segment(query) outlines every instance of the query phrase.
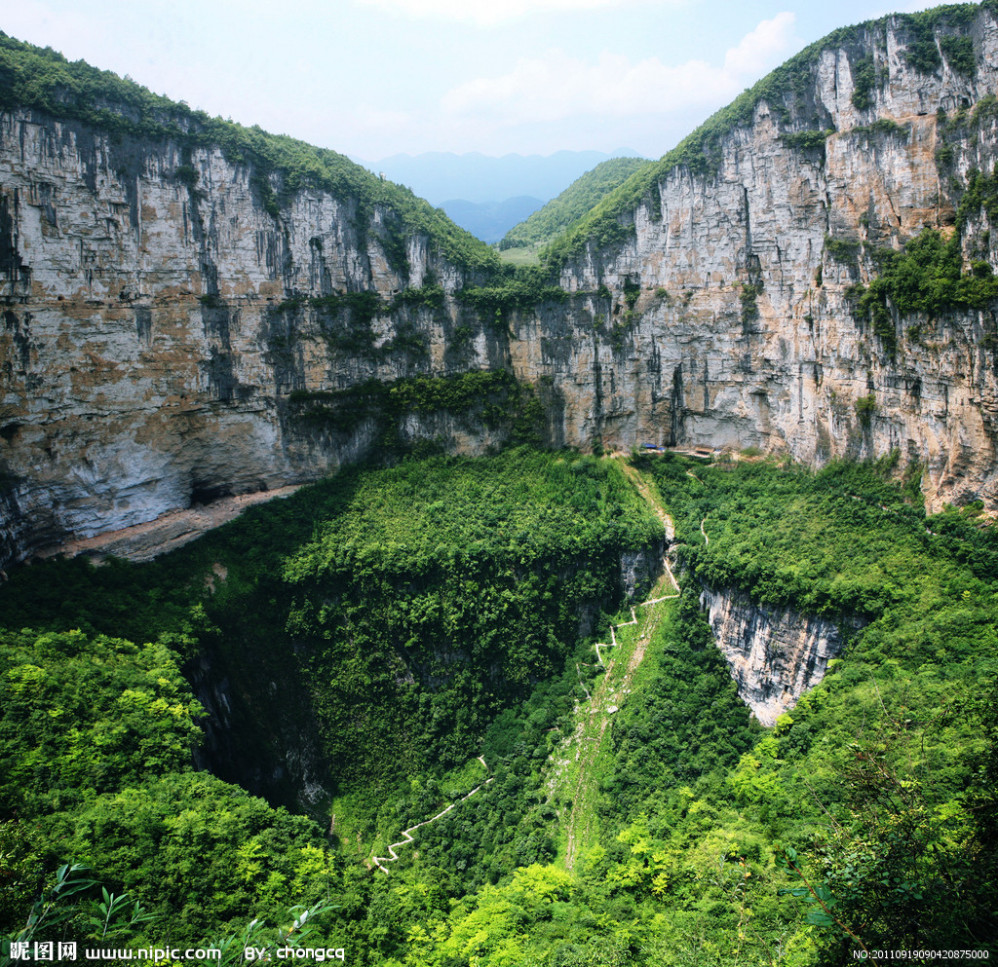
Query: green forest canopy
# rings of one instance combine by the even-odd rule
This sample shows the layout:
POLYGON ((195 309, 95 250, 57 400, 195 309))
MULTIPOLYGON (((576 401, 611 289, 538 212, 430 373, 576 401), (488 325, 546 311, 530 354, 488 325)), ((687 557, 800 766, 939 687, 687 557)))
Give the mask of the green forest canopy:
POLYGON ((577 179, 561 193, 508 232, 498 244, 500 250, 524 246, 544 245, 588 213, 604 196, 617 187, 638 169, 651 163, 644 159, 627 157, 608 159, 577 179))
MULTIPOLYGON (((661 533, 614 461, 517 451, 494 460, 410 460, 391 470, 355 470, 249 515, 148 566, 56 562, 14 572, 2 594, 5 619, 40 631, 4 630, 0 682, 5 930, 17 930, 62 861, 84 861, 98 880, 155 919, 118 918, 111 923, 116 945, 167 936, 199 943, 242 930, 253 916, 288 925, 291 904, 332 904, 315 918, 322 936, 363 965, 638 964, 840 964, 857 948, 993 950, 998 875, 996 624, 998 539, 972 508, 926 516, 914 467, 897 483, 895 465, 836 464, 819 473, 757 461, 709 465, 667 455, 636 463, 673 514, 686 590, 663 611, 626 705, 607 723, 613 768, 601 779, 597 829, 573 869, 564 866, 558 831, 571 802, 553 797, 550 771, 599 677, 589 641, 575 639, 579 607, 618 608, 619 549, 661 533), (192 767, 187 751, 206 721, 183 676, 220 647, 246 666, 231 693, 266 710, 269 728, 291 710, 241 692, 304 660, 318 714, 351 733, 362 761, 402 760, 402 774, 345 775, 335 807, 338 836, 192 767), (823 681, 769 731, 751 723, 698 607, 700 581, 769 606, 848 620, 851 642, 823 681), (442 820, 425 828, 387 875, 362 862, 484 778, 464 767, 481 752, 493 781, 442 820), (458 648, 448 687, 399 692, 397 657, 458 648), (483 710, 481 684, 505 699, 477 726, 439 698, 448 692, 483 710), (160 628, 158 643, 141 647, 107 634, 117 627, 143 641, 142 627, 160 628), (424 727, 440 714, 458 724, 462 748, 448 745, 455 730, 424 727), (486 683, 534 667, 511 693, 486 683), (364 702, 343 692, 356 675, 364 702)), ((65 901, 70 914, 58 934, 92 938, 100 894, 93 888, 65 901)))

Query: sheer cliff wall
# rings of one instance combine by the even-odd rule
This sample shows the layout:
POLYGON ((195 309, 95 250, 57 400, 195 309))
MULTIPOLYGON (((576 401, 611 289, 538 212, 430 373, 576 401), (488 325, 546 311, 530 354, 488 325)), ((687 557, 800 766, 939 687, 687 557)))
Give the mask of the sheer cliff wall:
MULTIPOLYGON (((431 373, 439 375, 504 364, 505 345, 453 302, 453 293, 476 278, 438 256, 427 238, 405 228, 390 208, 345 201, 319 189, 284 190, 278 175, 262 175, 211 147, 185 151, 171 141, 151 143, 28 110, 0 113, 0 562, 27 557, 37 548, 132 525, 200 501, 310 480, 379 445, 378 400, 345 401, 339 420, 325 419, 341 391, 431 373)), ((443 437, 454 447, 476 452, 495 441, 488 427, 457 422, 446 413, 409 415, 400 431, 412 438, 443 437)))
POLYGON ((878 332, 855 304, 857 287, 878 276, 878 252, 898 249, 930 225, 949 238, 962 203, 964 270, 975 260, 998 266, 998 237, 985 210, 972 204, 967 188, 975 169, 990 176, 998 157, 994 95, 998 82, 998 32, 994 11, 987 5, 928 23, 900 16, 832 36, 741 109, 741 116, 660 166, 637 203, 621 209, 611 227, 624 239, 607 245, 598 240, 607 220, 562 257, 561 284, 574 296, 571 315, 556 310, 518 317, 513 352, 516 371, 556 384, 564 401, 563 439, 624 449, 643 442, 780 449, 807 463, 820 464, 831 458, 879 456, 899 448, 903 459, 924 463, 929 501, 983 498, 993 503, 998 483, 995 446, 998 413, 995 305, 902 315, 889 303, 889 333, 878 332))
MULTIPOLYGON (((888 331, 857 306, 858 292, 881 272, 883 250, 900 250, 926 226, 959 236, 965 271, 998 266, 998 234, 991 231, 989 205, 971 192, 975 171, 992 176, 998 155, 998 26, 991 2, 942 14, 895 17, 833 34, 750 91, 687 143, 623 187, 634 199, 554 254, 565 299, 476 309, 458 293, 488 277, 444 259, 430 237, 402 224, 391 208, 288 183, 219 148, 140 138, 25 108, 0 112, 0 562, 27 558, 39 548, 139 523, 193 503, 309 480, 377 449, 384 438, 384 396, 370 389, 410 377, 504 370, 535 389, 551 444, 628 449, 643 442, 780 449, 807 463, 901 451, 904 460, 923 463, 929 500, 996 499, 997 303, 902 314, 888 301, 888 331)), ((398 435, 465 452, 480 452, 508 437, 498 416, 504 401, 482 392, 479 410, 409 405, 390 412, 398 435)))
POLYGON ((761 606, 731 589, 717 590, 705 588, 700 599, 720 650, 725 657, 741 698, 752 710, 759 722, 766 727, 774 725, 781 714, 793 708, 800 697, 823 679, 829 664, 844 648, 846 639, 863 624, 858 618, 838 622, 788 609, 777 609, 761 606))

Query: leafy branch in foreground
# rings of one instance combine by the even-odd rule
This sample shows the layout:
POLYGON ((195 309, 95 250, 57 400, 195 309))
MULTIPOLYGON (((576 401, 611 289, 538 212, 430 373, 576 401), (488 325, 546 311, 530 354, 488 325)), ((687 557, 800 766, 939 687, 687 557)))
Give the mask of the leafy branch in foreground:
MULTIPOLYGON (((24 927, 10 938, 11 942, 30 942, 43 927, 47 929, 65 922, 77 912, 77 902, 69 903, 69 898, 97 886, 97 881, 88 875, 89 871, 82 864, 65 864, 57 870, 55 884, 39 896, 32 907, 24 927)), ((11 962, 9 955, 5 954, 0 959, 0 967, 6 967, 11 962)))
POLYGON ((14 952, 37 940, 42 934, 76 919, 78 924, 85 924, 94 929, 93 937, 104 939, 111 933, 130 929, 155 918, 143 910, 140 901, 131 898, 128 893, 116 895, 101 887, 102 900, 94 901, 81 895, 100 885, 83 864, 71 863, 58 868, 54 885, 40 895, 33 905, 23 928, 5 940, 4 949, 0 954, 0 967, 8 967, 17 957, 14 952))
POLYGON ((99 931, 100 940, 105 938, 115 921, 120 921, 120 927, 132 927, 155 919, 152 914, 145 913, 139 900, 133 900, 127 892, 117 895, 108 891, 106 887, 101 887, 102 899, 98 902, 96 913, 87 916, 87 922, 99 931))
POLYGON ((856 942, 869 956, 869 950, 860 937, 836 916, 833 910, 838 902, 826 884, 812 884, 798 864, 798 854, 792 847, 784 847, 776 849, 776 857, 782 867, 804 883, 804 887, 792 888, 780 888, 777 895, 788 895, 802 899, 810 897, 809 902, 817 904, 820 909, 812 909, 805 919, 811 925, 825 927, 836 925, 856 942))
POLYGON ((290 908, 287 914, 293 918, 290 926, 278 927, 274 935, 270 935, 265 920, 257 918, 249 922, 241 933, 229 935, 209 944, 209 948, 220 951, 220 959, 216 962, 225 967, 244 964, 246 960, 245 951, 253 948, 258 961, 271 961, 279 947, 299 947, 316 932, 315 920, 323 914, 337 910, 337 906, 321 900, 310 907, 298 905, 290 908))

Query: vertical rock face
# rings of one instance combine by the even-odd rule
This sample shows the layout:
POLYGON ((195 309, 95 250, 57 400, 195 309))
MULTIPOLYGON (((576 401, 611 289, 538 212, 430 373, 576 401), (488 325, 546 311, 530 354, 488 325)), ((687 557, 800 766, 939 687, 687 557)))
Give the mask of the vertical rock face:
MULTIPOLYGON (((846 32, 803 57, 781 89, 765 93, 698 157, 678 156, 674 166, 662 165, 642 202, 618 215, 624 242, 602 247, 592 238, 566 256, 560 282, 573 296, 566 309, 524 315, 517 321, 514 361, 522 373, 552 382, 562 395, 564 440, 629 448, 644 441, 780 449, 812 465, 840 456, 873 457, 895 449, 926 466, 929 498, 994 500, 998 486, 996 451, 998 404, 995 307, 902 317, 892 308, 893 340, 885 340, 855 308, 856 283, 868 283, 878 272, 876 249, 897 249, 929 224, 948 236, 973 169, 991 174, 998 156, 993 94, 998 88, 998 31, 993 10, 985 5, 967 22, 941 20, 920 32, 909 18, 895 17, 846 32), (927 42, 935 59, 915 67, 914 48, 927 42), (973 68, 950 53, 971 44, 973 68)), ((998 237, 986 209, 973 212, 963 233, 965 271, 974 258, 998 267, 998 237)))
MULTIPOLYGON (((878 324, 857 307, 857 290, 880 272, 879 251, 900 249, 927 225, 960 234, 965 271, 998 267, 998 234, 989 224, 996 206, 969 190, 975 170, 991 174, 998 159, 998 30, 993 3, 917 18, 897 16, 834 34, 762 83, 656 168, 639 200, 621 208, 610 232, 597 231, 561 256, 560 283, 568 298, 514 311, 473 310, 457 294, 485 277, 443 259, 430 236, 400 224, 392 207, 285 181, 218 147, 142 139, 25 108, 0 112, 0 561, 27 557, 38 547, 139 523, 197 502, 309 480, 375 449, 383 434, 376 398, 328 420, 328 396, 410 377, 502 368, 535 387, 554 445, 629 447, 645 442, 780 449, 807 463, 898 452, 924 465, 929 502, 998 497, 998 306, 901 315, 892 304, 878 324)), ((494 426, 414 407, 395 430, 411 444, 430 438, 454 450, 476 453, 502 439, 494 426)))
POLYGON ((729 590, 717 591, 706 589, 701 596, 701 606, 708 611, 708 619, 718 645, 728 662, 740 696, 751 709, 761 724, 768 727, 774 725, 778 717, 793 706, 802 694, 822 680, 829 661, 840 653, 844 643, 841 629, 828 620, 791 611, 777 611, 756 605, 747 598, 729 590))
MULTIPOLYGON (((461 317, 451 295, 471 277, 435 254, 427 238, 409 232, 400 254, 396 213, 376 206, 365 209, 315 188, 281 192, 285 203, 276 214, 261 195, 253 167, 230 161, 218 147, 184 152, 172 142, 146 143, 25 109, 0 115, 0 562, 26 556, 36 547, 133 525, 193 503, 312 479, 371 449, 377 427, 361 418, 338 433, 296 418, 294 398, 425 373, 442 374, 501 363, 503 351, 472 317, 458 347, 452 337, 461 317), (434 282, 441 292, 434 305, 392 304, 394 295, 434 282), (369 299, 342 307, 351 294, 369 299)), ((404 429, 407 437, 444 436, 457 429, 443 415, 429 425, 414 415, 404 429)), ((472 452, 493 442, 489 429, 461 428, 461 445, 472 452)))
POLYGON ((645 596, 662 572, 665 546, 664 542, 657 542, 652 545, 638 550, 622 552, 620 560, 621 582, 625 597, 630 601, 639 600, 645 596))

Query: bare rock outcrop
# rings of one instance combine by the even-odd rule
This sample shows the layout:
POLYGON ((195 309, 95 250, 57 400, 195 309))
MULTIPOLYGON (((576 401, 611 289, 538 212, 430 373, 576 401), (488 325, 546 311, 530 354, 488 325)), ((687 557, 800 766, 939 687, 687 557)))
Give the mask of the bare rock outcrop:
MULTIPOLYGON (((773 726, 780 715, 792 708, 804 693, 823 679, 829 662, 841 652, 845 642, 842 626, 823 618, 802 614, 790 609, 778 610, 758 605, 734 591, 705 589, 701 596, 701 606, 707 610, 708 619, 719 648, 726 659, 740 696, 763 726, 773 726)), ((845 630, 855 630, 857 623, 852 623, 845 630)))

